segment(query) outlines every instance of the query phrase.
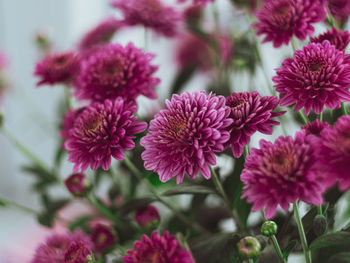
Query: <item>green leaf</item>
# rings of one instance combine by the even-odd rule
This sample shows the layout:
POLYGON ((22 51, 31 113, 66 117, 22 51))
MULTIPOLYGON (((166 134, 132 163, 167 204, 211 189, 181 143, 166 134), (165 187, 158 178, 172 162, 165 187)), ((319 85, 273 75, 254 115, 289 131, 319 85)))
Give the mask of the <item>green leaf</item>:
POLYGON ((199 185, 177 185, 161 194, 164 196, 169 196, 185 194, 211 194, 215 193, 211 188, 199 185))
POLYGON ((63 145, 64 141, 61 139, 58 146, 57 145, 57 149, 54 157, 54 163, 57 168, 59 167, 66 152, 63 149, 63 145))
POLYGON ((339 253, 335 255, 329 259, 328 263, 350 263, 350 252, 341 252, 343 253, 339 253))
POLYGON ((127 202, 122 206, 118 212, 118 213, 122 215, 126 215, 131 212, 136 210, 153 202, 157 200, 155 198, 147 197, 145 198, 139 198, 133 199, 127 202))
POLYGON ((318 249, 331 246, 350 246, 350 233, 348 232, 337 232, 333 233, 327 234, 318 238, 311 243, 310 248, 312 250, 318 249))
POLYGON ((0 206, 6 207, 5 206, 7 205, 5 201, 0 198, 0 206))
POLYGON ((26 166, 22 166, 22 171, 34 176, 36 179, 35 183, 31 187, 36 191, 41 193, 45 191, 48 187, 55 184, 59 182, 58 176, 57 176, 55 172, 46 170, 34 164, 26 166))
POLYGON ((286 247, 283 251, 283 254, 286 259, 288 259, 289 255, 294 249, 298 244, 299 243, 298 240, 294 239, 290 241, 289 242, 286 247))
POLYGON ((177 94, 181 92, 185 85, 191 78, 194 74, 196 70, 196 67, 194 66, 189 66, 180 70, 177 74, 172 84, 170 94, 177 94))
POLYGON ((72 233, 75 229, 79 228, 82 229, 86 229, 86 224, 89 220, 93 218, 93 216, 89 215, 85 215, 87 216, 83 216, 79 217, 69 224, 68 228, 72 233))

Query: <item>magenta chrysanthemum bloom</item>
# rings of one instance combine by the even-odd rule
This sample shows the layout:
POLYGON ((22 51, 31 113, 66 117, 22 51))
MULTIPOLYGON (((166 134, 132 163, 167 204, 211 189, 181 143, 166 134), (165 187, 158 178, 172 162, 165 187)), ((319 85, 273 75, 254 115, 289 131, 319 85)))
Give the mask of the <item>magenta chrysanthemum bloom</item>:
POLYGON ((160 79, 152 76, 157 71, 158 67, 150 64, 151 60, 155 57, 150 53, 144 53, 141 49, 137 48, 130 42, 126 47, 116 44, 108 44, 99 48, 82 62, 82 66, 80 74, 77 80, 76 91, 76 96, 80 99, 86 99, 96 101, 103 101, 106 99, 112 99, 120 96, 128 100, 135 100, 139 95, 143 95, 151 99, 157 98, 154 88, 160 83, 160 79))
POLYGON ((109 227, 105 225, 101 224, 97 224, 93 227, 93 231, 91 237, 91 238, 94 244, 95 249, 98 251, 105 251, 112 247, 116 242, 117 240, 116 236, 113 230, 109 227))
POLYGON ((69 132, 69 137, 63 146, 68 150, 69 156, 69 160, 75 164, 73 169, 76 173, 78 170, 85 171, 89 165, 91 169, 95 170, 100 167, 105 170, 109 169, 112 157, 118 160, 124 160, 124 150, 129 150, 134 149, 135 145, 132 139, 135 138, 134 134, 140 133, 146 129, 148 123, 136 121, 137 117, 133 115, 134 108, 128 108, 121 98, 114 100, 107 100, 103 103, 96 102, 85 108, 77 118, 72 129, 69 132))
POLYGON ((344 23, 347 21, 350 14, 350 1, 346 0, 327 0, 328 4, 328 7, 331 13, 336 19, 342 23, 344 23))
POLYGON ((230 139, 227 143, 227 145, 231 145, 232 151, 235 158, 238 158, 242 155, 244 147, 248 144, 252 135, 258 131, 265 134, 273 134, 272 126, 281 124, 279 122, 271 119, 272 118, 282 115, 287 111, 273 112, 276 108, 278 106, 279 100, 276 96, 266 96, 260 97, 259 92, 254 91, 252 92, 232 93, 232 95, 226 98, 226 105, 231 109, 229 117, 233 119, 233 123, 227 128, 230 132, 230 139))
POLYGON ((161 235, 155 230, 150 237, 143 235, 140 240, 134 243, 134 250, 128 250, 127 254, 123 258, 123 263, 146 263, 150 262, 155 263, 195 263, 193 258, 191 252, 181 247, 175 236, 171 235, 166 231, 161 235))
POLYGON ((302 128, 305 132, 307 136, 310 135, 317 136, 315 137, 319 137, 321 136, 321 132, 325 129, 331 128, 327 122, 321 122, 320 120, 316 119, 315 121, 311 123, 307 123, 306 125, 302 126, 302 128))
MULTIPOLYGON (((215 1, 216 0, 192 0, 192 3, 195 5, 202 5, 202 6, 215 1)), ((180 3, 184 3, 188 1, 189 0, 179 0, 176 2, 180 3)))
POLYGON ((186 172, 191 178, 197 177, 198 171, 208 180, 211 176, 209 165, 216 165, 216 158, 214 152, 222 152, 225 148, 225 144, 229 138, 229 133, 226 128, 232 123, 232 119, 228 117, 230 113, 230 108, 225 106, 225 98, 222 96, 216 96, 212 93, 207 96, 203 90, 202 92, 195 92, 191 94, 187 92, 180 95, 173 95, 171 101, 167 100, 166 103, 167 109, 160 111, 150 123, 148 134, 141 139, 141 145, 145 147, 145 151, 142 154, 145 168, 157 172, 162 182, 166 182, 176 176, 177 178, 177 183, 181 183, 186 172))
POLYGON ((272 41, 275 48, 279 47, 284 44, 288 45, 291 38, 295 36, 301 40, 305 40, 307 36, 313 35, 314 29, 313 24, 322 21, 326 18, 325 4, 325 0, 270 0, 265 2, 263 8, 256 13, 259 22, 252 25, 257 31, 258 36, 265 34, 263 43, 272 41))
POLYGON ((69 137, 69 130, 73 128, 75 121, 79 115, 81 113, 84 111, 85 107, 81 107, 83 108, 73 109, 71 109, 67 111, 63 117, 61 125, 61 129, 60 134, 63 139, 68 139, 69 137))
POLYGON ((73 242, 66 251, 64 257, 64 263, 86 263, 91 253, 90 249, 82 242, 73 242))
POLYGON ((65 253, 73 243, 77 242, 81 242, 90 250, 94 247, 89 237, 85 235, 82 231, 75 231, 74 233, 62 234, 54 234, 47 238, 46 243, 42 244, 36 249, 35 254, 31 262, 32 263, 63 263, 65 258, 65 253))
POLYGON ((281 95, 280 106, 288 106, 296 103, 293 111, 299 111, 303 106, 307 115, 310 113, 311 107, 317 115, 322 112, 324 105, 330 109, 339 108, 341 102, 350 101, 350 93, 348 90, 350 87, 350 56, 337 49, 327 41, 320 43, 312 43, 306 46, 301 50, 297 50, 294 54, 294 58, 288 58, 283 61, 282 68, 276 69, 277 75, 272 80, 276 83, 275 88, 281 95))
POLYGON ((139 24, 151 29, 160 34, 169 37, 171 37, 177 34, 179 22, 182 20, 181 15, 173 8, 169 6, 164 5, 160 0, 127 0, 129 1, 121 0, 111 0, 111 4, 122 11, 124 15, 124 22, 129 25, 137 25, 139 24))
POLYGON ((307 143, 307 138, 304 132, 298 132, 293 140, 291 136, 285 137, 281 136, 273 143, 264 140, 260 140, 260 149, 253 148, 249 156, 247 156, 241 178, 244 185, 242 198, 247 196, 247 201, 253 204, 252 210, 255 211, 265 208, 265 217, 272 218, 275 214, 278 204, 282 209, 287 210, 290 204, 300 200, 311 204, 318 205, 322 204, 323 200, 322 195, 326 187, 322 176, 315 162, 317 161, 312 145, 307 143))
POLYGON ((122 22, 112 17, 108 17, 101 22, 96 26, 86 33, 82 39, 80 41, 78 45, 78 50, 83 51, 88 50, 99 45, 104 44, 110 41, 110 40, 116 32, 118 30, 124 25, 122 22))
POLYGON ((321 169, 323 169, 327 176, 327 178, 333 185, 337 180, 340 189, 344 191, 350 188, 350 178, 349 174, 350 168, 350 116, 343 116, 338 119, 333 128, 324 129, 321 134, 321 138, 320 143, 318 149, 318 158, 321 169))
POLYGON ((66 187, 69 191, 72 194, 76 196, 82 196, 86 195, 89 190, 91 185, 88 179, 85 174, 81 173, 75 173, 66 178, 64 182, 66 187))
POLYGON ((155 206, 149 205, 142 207, 137 210, 134 217, 136 222, 142 227, 146 227, 145 228, 153 226, 158 224, 160 220, 160 216, 158 210, 155 206))
POLYGON ((41 78, 37 85, 38 86, 46 84, 53 85, 59 83, 68 83, 72 81, 76 77, 79 72, 80 68, 80 61, 78 57, 74 53, 70 52, 65 52, 67 53, 50 54, 41 61, 37 63, 35 70, 34 75, 41 78))
POLYGON ((322 34, 317 37, 312 37, 310 38, 310 42, 315 43, 321 43, 326 40, 327 40, 339 50, 345 51, 346 48, 350 42, 350 35, 349 31, 345 31, 337 30, 337 29, 333 27, 332 30, 329 30, 322 34))

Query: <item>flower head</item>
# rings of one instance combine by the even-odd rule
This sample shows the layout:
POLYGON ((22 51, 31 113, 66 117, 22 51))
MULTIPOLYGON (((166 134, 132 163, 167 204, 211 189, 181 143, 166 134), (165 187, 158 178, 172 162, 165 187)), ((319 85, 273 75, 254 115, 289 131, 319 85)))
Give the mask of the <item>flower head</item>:
POLYGON ((225 98, 221 96, 216 96, 212 93, 207 96, 204 91, 201 92, 195 92, 191 94, 187 92, 180 95, 173 95, 171 101, 166 101, 167 109, 161 110, 150 123, 148 134, 141 139, 141 145, 145 147, 142 157, 146 169, 154 171, 158 173, 161 181, 165 182, 176 176, 177 178, 177 183, 181 183, 186 172, 191 179, 196 177, 199 171, 207 180, 211 177, 209 165, 216 165, 216 158, 214 152, 222 152, 225 148, 225 144, 229 138, 229 133, 226 128, 232 123, 232 119, 228 118, 230 111, 229 107, 225 107, 225 98))
POLYGON ((327 40, 339 50, 345 51, 346 48, 350 42, 350 34, 348 30, 344 31, 338 30, 334 27, 333 26, 332 30, 329 30, 322 34, 317 37, 311 37, 310 40, 313 43, 321 43, 326 40, 327 40))
POLYGON ((134 149, 135 145, 132 139, 135 138, 134 134, 140 133, 146 129, 147 125, 145 122, 136 122, 137 117, 132 115, 135 109, 127 107, 122 98, 118 98, 114 100, 106 100, 102 103, 96 102, 85 108, 76 119, 73 127, 69 132, 69 137, 63 146, 68 150, 69 156, 69 160, 75 164, 73 169, 76 173, 78 170, 85 171, 89 165, 94 170, 101 167, 105 170, 109 169, 112 157, 118 160, 124 160, 124 150, 129 150, 134 149))
POLYGON ((43 60, 37 63, 34 74, 41 79, 37 84, 37 86, 48 84, 49 85, 53 85, 59 83, 68 83, 75 79, 75 78, 79 72, 80 68, 80 61, 78 57, 74 53, 70 52, 64 52, 66 53, 51 54, 47 55, 43 60))
POLYGON ((162 35, 169 37, 171 37, 177 34, 178 28, 177 30, 178 25, 181 20, 181 16, 176 10, 169 6, 165 6, 160 0, 127 0, 129 1, 121 0, 112 0, 111 4, 122 11, 124 15, 124 22, 129 25, 135 25, 139 24, 149 28, 162 35))
POLYGON ((305 132, 307 136, 312 135, 318 137, 322 136, 321 135, 321 132, 325 129, 331 128, 327 122, 322 122, 317 119, 311 123, 307 123, 306 125, 302 126, 302 128, 305 132))
POLYGON ((330 128, 322 130, 320 143, 318 149, 318 155, 319 165, 326 175, 328 180, 332 183, 338 182, 339 188, 344 191, 350 188, 350 178, 349 174, 350 168, 350 116, 343 116, 338 119, 333 128, 330 128))
POLYGON ((307 36, 313 35, 314 29, 313 24, 324 20, 326 16, 325 5, 325 0, 270 0, 265 2, 263 8, 255 14, 260 21, 252 25, 257 31, 257 35, 266 35, 262 43, 272 41, 274 46, 275 47, 279 47, 284 44, 288 45, 291 38, 295 36, 301 40, 305 40, 307 36))
POLYGON ((107 43, 113 36, 115 32, 123 26, 122 22, 112 17, 108 17, 102 21, 96 26, 86 33, 82 39, 80 41, 78 45, 78 50, 83 51, 88 50, 97 46, 103 44, 107 43))
POLYGON ((142 227, 144 227, 146 228, 155 224, 158 224, 160 220, 160 216, 158 210, 155 206, 149 205, 148 205, 138 209, 135 213, 135 219, 138 224, 142 227))
POLYGON ((327 41, 320 43, 312 43, 306 46, 301 50, 297 50, 294 54, 294 58, 288 58, 283 61, 282 68, 276 69, 277 76, 273 77, 276 89, 282 96, 280 103, 281 106, 288 106, 296 103, 293 111, 299 111, 303 106, 307 115, 310 113, 311 108, 319 115, 322 111, 324 106, 332 109, 340 107, 340 102, 350 101, 350 93, 348 90, 350 87, 350 55, 345 55, 343 51, 338 50, 327 41))
POLYGON ((69 132, 74 126, 75 121, 79 115, 81 113, 84 111, 85 107, 81 107, 83 108, 73 109, 69 109, 65 114, 63 117, 61 125, 61 130, 60 134, 62 138, 67 139, 69 138, 69 132))
POLYGON ((90 183, 85 174, 81 173, 76 173, 71 175, 64 181, 65 185, 71 194, 75 195, 76 196, 84 196, 88 191, 90 187, 90 183))
POLYGON ((35 252, 34 256, 31 263, 45 263, 49 262, 54 263, 60 263, 65 262, 65 254, 72 244, 76 242, 80 242, 84 244, 90 250, 94 247, 89 237, 84 234, 83 232, 79 231, 75 231, 74 233, 60 234, 54 234, 46 239, 45 243, 39 245, 35 252))
POLYGON ((350 14, 350 2, 347 0, 327 0, 328 4, 328 7, 331 13, 336 19, 342 23, 345 22, 348 18, 350 14))
POLYGON ((86 99, 96 101, 103 101, 106 99, 112 99, 120 96, 128 100, 135 100, 140 94, 152 99, 158 98, 154 89, 160 82, 159 78, 152 77, 159 67, 149 64, 154 57, 152 53, 145 53, 140 49, 136 48, 131 42, 126 47, 116 44, 110 44, 100 47, 87 58, 82 63, 81 71, 76 84, 76 96, 80 99, 86 99))
POLYGON ((97 224, 93 227, 93 231, 91 237, 91 238, 94 244, 96 250, 100 251, 104 251, 107 250, 113 246, 116 242, 116 236, 113 230, 109 227, 105 225, 101 224, 97 224))
POLYGON ((234 157, 238 158, 242 155, 244 147, 248 144, 252 135, 258 131, 267 134, 273 134, 272 125, 279 125, 279 122, 271 119, 271 118, 279 116, 285 113, 285 111, 277 112, 273 112, 278 105, 279 101, 277 97, 273 96, 265 96, 261 97, 257 91, 252 92, 232 93, 232 95, 226 98, 226 105, 231 109, 229 117, 233 119, 233 123, 227 128, 230 132, 230 140, 226 143, 231 146, 234 157))
POLYGON ((261 249, 261 245, 258 239, 254 237, 250 236, 247 236, 239 241, 237 245, 239 253, 243 258, 252 259, 254 259, 258 257, 260 253, 261 249))
POLYGON ((134 250, 128 250, 127 254, 123 258, 123 263, 146 263, 150 262, 163 263, 193 263, 195 262, 191 254, 191 252, 181 247, 180 244, 172 234, 171 236, 167 230, 160 236, 158 232, 154 231, 150 237, 143 235, 140 240, 134 243, 134 250))
POLYGON ((291 136, 285 137, 281 136, 273 143, 264 140, 260 140, 260 149, 253 148, 247 158, 244 167, 241 178, 244 184, 244 188, 242 198, 247 196, 247 201, 253 204, 252 210, 255 211, 265 208, 265 217, 272 218, 276 211, 277 206, 280 205, 282 209, 287 210, 290 204, 300 200, 315 205, 320 205, 323 201, 322 194, 326 188, 322 174, 315 163, 317 161, 312 145, 307 143, 307 138, 304 132, 298 132, 293 140, 291 136))
POLYGON ((91 253, 90 249, 82 242, 73 242, 66 251, 64 257, 64 263, 86 263, 88 258, 91 253))

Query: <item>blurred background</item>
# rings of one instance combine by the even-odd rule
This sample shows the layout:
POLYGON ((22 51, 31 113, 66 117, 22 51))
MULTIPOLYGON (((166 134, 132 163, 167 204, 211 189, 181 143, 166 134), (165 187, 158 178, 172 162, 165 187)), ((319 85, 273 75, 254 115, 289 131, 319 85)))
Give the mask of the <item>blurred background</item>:
MULTIPOLYGON (((57 113, 60 102, 64 95, 63 88, 58 86, 52 87, 36 87, 37 80, 33 75, 35 64, 40 58, 40 53, 35 43, 36 34, 47 34, 53 42, 55 51, 64 51, 74 49, 85 32, 93 27, 104 18, 110 15, 119 16, 109 5, 107 0, 32 0, 28 1, 18 0, 0 0, 0 50, 6 54, 9 60, 9 66, 8 73, 11 86, 2 108, 4 114, 6 128, 28 148, 47 164, 51 164, 58 145, 58 127, 60 120, 57 113)), ((27 262, 37 245, 45 236, 49 230, 39 226, 35 218, 31 215, 15 209, 0 209, 0 263, 8 263, 27 262)), ((27 159, 0 133, 0 196, 40 211, 38 196, 33 193, 30 188, 33 178, 27 174, 21 171, 21 166, 28 163, 27 159)), ((131 41, 138 47, 147 47, 147 50, 156 54, 155 64, 160 65, 157 76, 161 78, 161 83, 157 90, 159 105, 168 97, 169 89, 176 72, 175 53, 176 41, 151 34, 146 41, 144 35, 144 28, 137 27, 119 32, 115 37, 116 42, 125 44, 131 41)), ((231 3, 227 0, 217 0, 220 22, 222 27, 232 32, 239 32, 242 27, 248 27, 246 22, 238 20, 243 11, 234 9, 231 3), (233 16, 236 20, 232 21, 233 16)), ((253 81, 245 72, 232 76, 235 91, 246 90, 248 83, 262 94, 269 95, 261 68, 257 70, 253 81)), ((270 43, 261 47, 267 74, 271 77, 274 73, 273 69, 279 66, 283 58, 290 55, 292 51, 290 47, 284 47, 275 51, 270 43)), ((209 81, 209 75, 199 74, 186 85, 186 90, 201 90, 209 81)), ((157 110, 157 102, 142 98, 139 115, 152 114, 153 110, 157 110)), ((263 137, 270 140, 282 134, 281 128, 276 128, 276 134, 272 136, 265 136, 257 135, 253 137, 251 145, 256 146, 259 139, 263 137)), ((71 172, 72 166, 65 160, 61 173, 67 175, 71 172)), ((288 123, 287 134, 294 134, 296 127, 288 123)), ((211 10, 206 10, 209 22, 213 16, 211 10)), ((63 189, 57 189, 57 194, 68 195, 63 189)), ((323 27, 317 27, 318 32, 324 31, 323 27)), ((208 28, 213 28, 212 24, 208 22, 208 28)), ((175 3, 175 0, 168 0, 169 3, 175 3)), ((290 262, 299 262, 292 258, 290 262)), ((284 121, 288 122, 288 116, 284 121)))

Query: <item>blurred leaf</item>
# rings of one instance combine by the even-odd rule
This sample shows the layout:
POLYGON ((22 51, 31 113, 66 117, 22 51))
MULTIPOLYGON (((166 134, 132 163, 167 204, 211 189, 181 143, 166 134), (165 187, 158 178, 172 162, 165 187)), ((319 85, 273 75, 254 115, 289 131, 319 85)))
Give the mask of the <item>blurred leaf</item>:
POLYGON ((7 205, 5 201, 0 198, 0 206, 6 207, 5 206, 7 205))
POLYGON ((235 235, 232 233, 219 233, 206 238, 201 237, 197 242, 193 242, 190 246, 197 263, 198 262, 203 263, 211 263, 215 262, 226 263, 240 263, 240 261, 237 249, 237 244, 240 239, 239 235, 235 235))
POLYGON ((170 92, 170 96, 173 94, 177 94, 181 92, 183 89, 185 85, 192 77, 196 71, 196 67, 194 66, 190 66, 182 68, 179 72, 178 72, 173 81, 170 92))
POLYGON ((127 202, 122 206, 118 212, 118 213, 122 215, 126 215, 131 212, 136 210, 153 202, 157 200, 155 198, 147 197, 145 198, 139 198, 133 199, 127 202))
POLYGON ((312 250, 319 249, 324 247, 335 246, 349 246, 350 248, 350 233, 348 232, 334 232, 336 233, 332 233, 324 235, 318 238, 311 243, 310 248, 312 250))
POLYGON ((164 196, 169 196, 185 194, 212 194, 216 192, 211 189, 211 188, 199 185, 177 185, 175 186, 169 190, 168 190, 161 194, 164 196))
POLYGON ((33 175, 36 179, 36 181, 33 185, 32 188, 36 191, 41 193, 45 191, 47 187, 57 183, 59 182, 59 180, 55 172, 51 171, 48 171, 34 164, 26 166, 22 166, 22 171, 29 174, 33 175))
POLYGON ((295 248, 298 244, 299 243, 298 240, 294 239, 290 241, 289 242, 286 247, 283 251, 283 254, 286 259, 288 259, 289 255, 295 248))
POLYGON ((83 216, 79 217, 69 224, 68 228, 72 233, 75 229, 79 228, 85 230, 86 230, 86 223, 94 217, 90 215, 85 215, 87 216, 83 216))
POLYGON ((59 146, 58 144, 56 152, 55 154, 54 161, 55 167, 59 167, 66 152, 64 151, 63 146, 64 140, 61 139, 59 142, 59 146))
POLYGON ((335 255, 329 259, 329 263, 350 263, 350 252, 341 252, 343 253, 339 253, 335 255))
POLYGON ((42 202, 44 205, 44 210, 38 217, 38 219, 39 223, 43 225, 48 227, 52 227, 57 211, 64 207, 64 206, 70 202, 70 199, 63 199, 51 200, 47 195, 43 195, 42 198, 42 202))

